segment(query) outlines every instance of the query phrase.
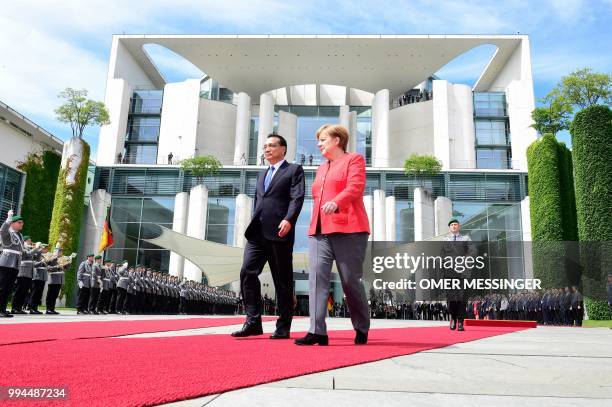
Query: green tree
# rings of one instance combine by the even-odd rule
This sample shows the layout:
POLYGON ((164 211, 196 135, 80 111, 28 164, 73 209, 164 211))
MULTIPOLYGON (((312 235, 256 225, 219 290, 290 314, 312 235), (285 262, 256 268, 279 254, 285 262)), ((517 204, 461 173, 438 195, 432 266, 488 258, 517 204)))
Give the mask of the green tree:
POLYGON ((534 128, 542 135, 549 133, 555 135, 560 131, 569 129, 571 110, 572 107, 561 101, 545 98, 541 100, 545 105, 535 108, 532 112, 531 116, 534 122, 535 123, 530 126, 534 128))
POLYGON ((586 67, 582 69, 577 70, 562 78, 557 86, 545 97, 555 103, 572 107, 577 107, 581 110, 591 106, 599 104, 608 105, 612 104, 612 75, 605 73, 599 73, 593 72, 591 68, 586 67))
POLYGON ((423 187, 423 178, 436 176, 442 170, 442 163, 432 155, 424 155, 412 154, 404 163, 404 171, 407 176, 413 176, 415 180, 423 187))
POLYGON ((200 156, 187 159, 181 161, 181 169, 186 173, 193 175, 196 179, 198 184, 202 183, 204 177, 217 174, 222 166, 221 162, 216 157, 209 155, 204 156, 200 156))
POLYGON ((102 102, 86 99, 88 93, 86 89, 78 90, 68 87, 57 96, 65 99, 65 103, 55 109, 56 117, 60 122, 69 123, 72 130, 72 136, 76 138, 82 138, 85 127, 96 125, 105 125, 110 124, 108 111, 102 102))

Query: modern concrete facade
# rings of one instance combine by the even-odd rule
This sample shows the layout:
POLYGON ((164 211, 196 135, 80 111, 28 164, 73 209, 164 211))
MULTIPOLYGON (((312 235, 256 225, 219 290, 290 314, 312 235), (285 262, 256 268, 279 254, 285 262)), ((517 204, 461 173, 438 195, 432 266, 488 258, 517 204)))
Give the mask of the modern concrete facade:
POLYGON ((0 101, 0 138, 1 142, 0 155, 0 219, 4 220, 7 212, 11 209, 18 213, 22 202, 26 175, 18 169, 19 163, 25 161, 30 153, 37 153, 48 150, 55 152, 58 156, 62 156, 63 142, 59 139, 4 103, 0 101))
MULTIPOLYGON (((143 243, 136 225, 155 221, 187 235, 240 247, 244 245, 242 234, 250 213, 255 179, 261 167, 261 148, 267 135, 275 131, 289 140, 287 159, 305 166, 308 188, 320 159, 313 133, 322 123, 341 123, 352 133, 349 149, 365 155, 368 167, 368 184, 364 198, 375 240, 420 240, 433 238, 446 230, 449 216, 460 216, 477 239, 492 239, 502 234, 526 237, 524 220, 528 204, 525 199, 526 147, 537 137, 529 118, 534 102, 529 43, 526 35, 470 36, 174 36, 118 35, 113 38, 105 102, 111 114, 111 124, 101 128, 95 187, 107 189, 113 197, 113 210, 133 213, 133 218, 118 216, 116 222, 130 234, 124 246, 116 246, 123 257, 144 263, 147 257, 158 259, 150 265, 197 280, 201 275, 186 261, 143 243), (498 48, 474 85, 454 84, 434 74, 458 55, 484 44, 492 44, 498 48), (179 54, 206 73, 205 77, 167 84, 142 46, 155 43, 179 54), (178 160, 201 155, 214 155, 225 166, 219 176, 206 181, 206 193, 194 193, 195 181, 177 169, 178 160), (442 163, 442 174, 419 183, 403 175, 403 161, 413 153, 433 155, 442 163), (502 230, 497 216, 508 216, 502 230)), ((297 229, 296 250, 303 251, 312 202, 308 195, 297 229)))

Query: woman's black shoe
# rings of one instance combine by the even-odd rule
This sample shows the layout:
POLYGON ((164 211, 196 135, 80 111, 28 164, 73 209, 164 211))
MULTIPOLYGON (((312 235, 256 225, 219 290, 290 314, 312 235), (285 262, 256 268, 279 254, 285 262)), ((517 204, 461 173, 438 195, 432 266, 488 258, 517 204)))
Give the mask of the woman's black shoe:
POLYGON ((328 346, 328 335, 321 335, 308 333, 305 337, 297 339, 293 342, 297 345, 307 346, 317 344, 320 346, 328 346))
POLYGON ((354 341, 355 344, 360 345, 366 344, 368 339, 368 332, 364 333, 358 330, 356 330, 356 335, 354 341))

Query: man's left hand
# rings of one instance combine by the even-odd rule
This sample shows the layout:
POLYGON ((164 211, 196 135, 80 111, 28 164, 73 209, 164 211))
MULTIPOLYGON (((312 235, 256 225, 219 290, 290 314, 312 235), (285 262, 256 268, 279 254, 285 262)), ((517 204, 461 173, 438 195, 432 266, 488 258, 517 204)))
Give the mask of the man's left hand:
POLYGON ((290 222, 286 220, 282 220, 278 227, 279 230, 278 235, 281 238, 287 235, 287 232, 288 234, 292 227, 292 226, 290 222))

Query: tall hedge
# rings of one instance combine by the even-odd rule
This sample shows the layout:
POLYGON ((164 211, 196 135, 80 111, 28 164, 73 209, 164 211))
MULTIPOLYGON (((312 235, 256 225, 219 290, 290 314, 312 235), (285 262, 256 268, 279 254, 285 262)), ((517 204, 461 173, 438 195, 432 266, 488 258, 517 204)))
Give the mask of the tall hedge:
POLYGON ((582 276, 583 294, 597 300, 604 300, 606 296, 606 285, 607 273, 612 271, 611 257, 612 231, 610 224, 610 217, 612 213, 612 112, 608 106, 594 105, 577 113, 570 127, 572 138, 578 231, 579 238, 581 242, 581 256, 583 267, 582 276))
POLYGON ((48 242, 49 231, 60 164, 61 157, 52 151, 45 151, 43 152, 30 154, 24 162, 19 165, 19 169, 26 173, 26 179, 23 202, 21 209, 21 215, 23 216, 25 225, 24 234, 30 235, 34 242, 48 242))
MULTIPOLYGON (((78 253, 82 214, 84 206, 84 196, 88 171, 90 148, 86 142, 77 138, 73 138, 64 145, 63 159, 57 182, 52 219, 49 234, 49 243, 53 248, 58 242, 66 256, 72 253, 78 253), (72 143, 82 143, 80 147, 81 160, 78 168, 72 168, 75 160, 71 155, 70 150, 72 143), (70 183, 67 179, 71 171, 75 171, 74 176, 74 182, 70 183)), ((62 289, 62 295, 66 295, 66 305, 74 304, 74 297, 73 292, 76 286, 76 270, 77 264, 73 263, 71 268, 65 273, 65 283, 62 289)))
POLYGON ((564 244, 566 252, 565 255, 565 271, 567 278, 567 285, 581 286, 580 256, 578 242, 577 220, 573 171, 572 153, 563 142, 558 142, 559 175, 561 191, 561 204, 562 208, 564 244))
POLYGON ((559 146, 553 134, 546 134, 531 144, 527 149, 529 184, 531 229, 533 245, 532 252, 533 258, 534 276, 542 281, 542 286, 546 288, 553 288, 566 286, 568 282, 563 259, 564 222, 562 197, 561 170, 562 166, 559 159, 559 146))

